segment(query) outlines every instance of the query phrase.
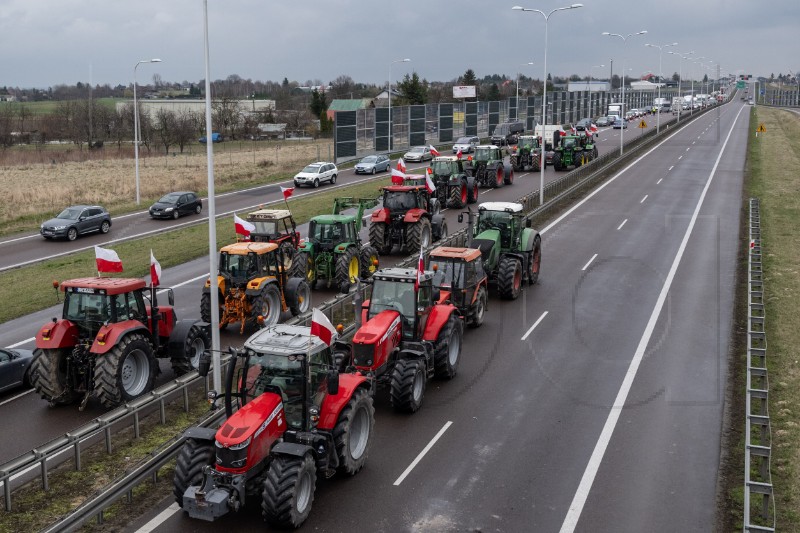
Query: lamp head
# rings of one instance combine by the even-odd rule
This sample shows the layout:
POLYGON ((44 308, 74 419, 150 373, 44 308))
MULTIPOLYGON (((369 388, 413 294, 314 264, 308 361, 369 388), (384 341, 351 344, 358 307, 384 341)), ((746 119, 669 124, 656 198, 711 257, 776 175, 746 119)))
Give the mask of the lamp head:
POLYGON ((150 60, 151 63, 155 63, 162 62, 162 60, 158 58, 155 58, 150 60))

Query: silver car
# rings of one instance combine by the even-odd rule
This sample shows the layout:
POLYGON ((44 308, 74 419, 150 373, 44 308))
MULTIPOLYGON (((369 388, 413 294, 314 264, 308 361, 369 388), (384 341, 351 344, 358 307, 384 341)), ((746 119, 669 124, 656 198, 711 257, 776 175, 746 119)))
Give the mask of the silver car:
POLYGON ((423 162, 421 161, 432 160, 433 156, 428 146, 415 146, 403 155, 403 159, 406 161, 423 162))
POLYGON ((477 136, 470 136, 466 137, 462 137, 458 138, 453 146, 452 151, 455 154, 460 151, 463 153, 470 153, 474 152, 476 146, 480 145, 480 138, 477 136))
POLYGON ((334 163, 326 162, 315 162, 307 166, 300 172, 294 176, 293 180, 296 187, 304 186, 308 186, 316 188, 319 187, 320 183, 326 181, 335 184, 338 172, 338 170, 334 163))
POLYGON ((374 174, 378 172, 388 171, 391 163, 387 155, 371 155, 363 158, 354 168, 356 174, 374 174))
POLYGON ((32 359, 32 353, 30 350, 14 349, 0 349, 0 393, 20 386, 26 386, 30 384, 29 374, 29 370, 32 359))

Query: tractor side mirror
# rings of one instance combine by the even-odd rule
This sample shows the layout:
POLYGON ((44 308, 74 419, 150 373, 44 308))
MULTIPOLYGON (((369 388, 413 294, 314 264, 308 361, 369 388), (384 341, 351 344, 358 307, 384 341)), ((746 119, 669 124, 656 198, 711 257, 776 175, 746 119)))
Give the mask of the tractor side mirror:
POLYGON ((175 299, 174 297, 174 293, 173 289, 168 289, 168 302, 170 306, 174 306, 175 299))
POLYGON ((463 213, 459 213, 458 217, 458 221, 459 223, 463 223, 463 213))
POLYGON ((337 369, 332 369, 328 372, 327 381, 327 391, 329 395, 337 395, 339 391, 339 373, 337 369))
POLYGON ((342 294, 348 294, 350 291, 350 285, 349 281, 344 281, 340 284, 339 288, 339 292, 342 294))
POLYGON ((197 370, 199 375, 203 377, 207 376, 210 370, 211 364, 211 351, 205 351, 201 356, 199 361, 197 370))
POLYGON ((432 298, 433 302, 437 302, 439 301, 441 296, 441 292, 439 288, 437 287, 433 287, 432 290, 432 298))
POLYGON ((526 218, 526 228, 532 228, 532 219, 528 218, 527 220, 526 218))

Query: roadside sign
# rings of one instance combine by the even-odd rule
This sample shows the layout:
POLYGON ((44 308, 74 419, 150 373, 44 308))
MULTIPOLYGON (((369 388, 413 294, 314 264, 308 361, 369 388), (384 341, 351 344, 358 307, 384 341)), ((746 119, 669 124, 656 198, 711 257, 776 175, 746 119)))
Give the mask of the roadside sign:
POLYGON ((648 127, 646 122, 643 120, 641 120, 638 126, 638 127, 643 129, 648 127))
POLYGON ((757 129, 757 132, 760 133, 764 133, 767 131, 763 123, 760 123, 757 129))
POLYGON ((739 89, 744 89, 745 87, 745 82, 741 80, 740 79, 737 83, 736 88, 739 89))

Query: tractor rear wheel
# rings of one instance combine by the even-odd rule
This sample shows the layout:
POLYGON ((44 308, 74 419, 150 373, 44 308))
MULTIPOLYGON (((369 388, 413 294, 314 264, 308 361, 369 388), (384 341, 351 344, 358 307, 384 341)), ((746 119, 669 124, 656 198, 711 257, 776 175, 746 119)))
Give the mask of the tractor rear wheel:
POLYGON ((32 385, 38 394, 52 405, 69 404, 74 401, 74 393, 68 383, 67 362, 68 351, 56 349, 35 349, 29 373, 32 385))
POLYGON ((359 258, 355 246, 350 246, 341 254, 336 258, 335 273, 335 282, 337 287, 342 287, 345 283, 353 285, 360 276, 360 272, 359 258))
POLYGON ((258 316, 263 317, 263 326, 270 326, 278 323, 282 312, 281 299, 280 291, 276 283, 270 282, 263 287, 259 295, 255 296, 252 301, 251 312, 251 320, 258 326, 258 316))
MULTIPOLYGON (((204 292, 201 297, 201 303, 200 307, 201 313, 201 319, 206 322, 211 323, 211 300, 209 292, 204 292)), ((225 299, 222 293, 218 293, 219 303, 219 318, 221 319, 224 313, 225 308, 224 305, 225 299)), ((228 323, 220 321, 219 326, 219 331, 224 330, 228 323)))
POLYGON ((563 168, 561 162, 561 156, 558 152, 553 154, 552 163, 555 171, 561 171, 563 168))
POLYGON ((537 235, 534 240, 533 250, 530 254, 528 272, 528 283, 531 285, 535 284, 538 280, 541 263, 541 238, 537 235))
POLYGON ((435 376, 442 379, 451 379, 456 375, 460 357, 463 332, 463 324, 454 312, 450 317, 438 336, 436 344, 436 353, 434 358, 435 376))
POLYGON ((471 188, 469 188, 468 201, 470 204, 478 202, 479 190, 478 180, 473 180, 471 188))
POLYGON ((287 270, 291 269, 293 263, 293 259, 296 254, 296 250, 294 246, 291 241, 287 240, 280 244, 279 249, 279 258, 282 253, 284 268, 287 270))
POLYGON ((369 231, 370 244, 376 248, 381 255, 387 255, 391 253, 392 249, 391 241, 387 237, 387 224, 382 222, 376 223, 374 222, 370 224, 369 231))
POLYGON ((171 366, 176 377, 198 368, 200 359, 203 354, 211 345, 210 335, 206 328, 195 324, 189 330, 186 337, 183 341, 183 348, 180 354, 173 355, 171 358, 171 366))
POLYGON ((278 455, 270 463, 262 494, 262 517, 271 526, 285 529, 298 527, 309 517, 314 497, 316 478, 316 467, 314 461, 309 454, 302 457, 278 455))
POLYGON ((305 279, 309 286, 313 288, 316 281, 316 275, 314 263, 311 255, 306 251, 296 253, 292 261, 292 265, 290 269, 290 277, 296 277, 305 279))
POLYGON ((465 181, 462 181, 459 186, 454 186, 450 188, 449 201, 449 207, 458 208, 462 208, 466 205, 468 197, 467 185, 465 181))
POLYGON ((478 293, 474 306, 473 312, 469 321, 469 325, 474 328, 480 327, 484 321, 485 313, 487 307, 488 299, 486 290, 484 286, 479 286, 478 293))
POLYGON ((173 492, 177 504, 183 508, 183 497, 187 489, 191 486, 200 486, 203 479, 203 468, 208 465, 213 465, 215 461, 215 451, 213 442, 199 440, 192 438, 186 438, 177 459, 173 479, 173 492))
POLYGON ((406 226, 406 231, 405 248, 407 253, 417 253, 422 248, 427 248, 431 242, 431 226, 430 221, 426 218, 420 218, 418 222, 406 226))
POLYGON ((415 359, 400 359, 396 363, 392 373, 390 387, 390 402, 395 411, 411 413, 416 412, 421 406, 424 395, 426 383, 426 378, 424 364, 421 360, 415 359))
POLYGON ((498 165, 496 169, 493 172, 495 173, 494 188, 500 188, 504 186, 504 170, 502 165, 498 165))
POLYGON ((372 434, 374 426, 374 408, 372 399, 365 388, 358 388, 340 413, 337 423, 333 431, 333 436, 339 461, 338 471, 349 476, 355 475, 363 466, 367 458, 372 440, 372 434))
POLYGON ((287 283, 285 291, 285 300, 290 309, 291 315, 296 316, 304 313, 309 310, 311 303, 311 290, 305 279, 299 278, 290 278, 287 283))
POLYGON ((504 175, 504 184, 507 185, 512 185, 514 180, 514 169, 510 166, 505 166, 503 167, 504 175))
POLYGON ((158 365, 153 353, 152 345, 143 334, 136 332, 122 338, 115 347, 105 354, 97 356, 94 373, 94 382, 95 394, 105 408, 113 408, 124 402, 129 401, 152 390, 158 365))
POLYGON ((539 156, 535 154, 533 154, 531 158, 531 162, 532 170, 535 172, 539 172, 541 169, 539 161, 539 156))
POLYGON ((368 279, 379 269, 379 255, 377 249, 371 245, 366 245, 361 248, 360 255, 360 272, 362 279, 368 279))
POLYGON ((506 255, 501 259, 498 268, 498 287, 500 295, 503 299, 512 300, 517 299, 521 291, 522 279, 522 269, 519 260, 515 257, 506 255))

